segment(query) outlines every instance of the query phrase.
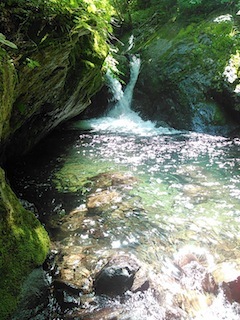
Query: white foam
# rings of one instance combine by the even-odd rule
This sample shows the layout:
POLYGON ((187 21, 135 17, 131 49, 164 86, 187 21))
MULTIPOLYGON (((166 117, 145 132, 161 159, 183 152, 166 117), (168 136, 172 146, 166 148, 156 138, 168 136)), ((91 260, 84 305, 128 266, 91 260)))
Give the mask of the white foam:
POLYGON ((145 121, 135 112, 131 108, 133 92, 140 70, 141 63, 140 58, 133 56, 130 62, 130 78, 129 82, 124 91, 123 91, 121 83, 110 73, 107 73, 107 82, 112 93, 113 99, 116 103, 106 116, 100 118, 96 118, 82 121, 75 123, 74 127, 82 130, 105 131, 111 133, 118 133, 142 135, 146 136, 148 135, 171 134, 175 134, 180 132, 172 128, 162 127, 156 127, 155 123, 149 120, 145 121))

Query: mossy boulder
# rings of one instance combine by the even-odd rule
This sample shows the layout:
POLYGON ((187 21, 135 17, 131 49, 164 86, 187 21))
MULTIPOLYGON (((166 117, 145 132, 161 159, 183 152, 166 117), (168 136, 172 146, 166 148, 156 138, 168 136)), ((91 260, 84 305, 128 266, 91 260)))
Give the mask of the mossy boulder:
POLYGON ((239 125, 240 121, 240 95, 238 90, 240 86, 239 67, 239 28, 237 15, 224 13, 210 13, 208 17, 195 17, 188 21, 180 18, 150 27, 136 31, 136 43, 133 51, 141 52, 142 62, 142 68, 136 88, 135 101, 135 108, 145 117, 159 122, 164 121, 175 128, 209 132, 217 132, 230 127, 226 124, 239 125))
POLYGON ((44 261, 49 250, 49 238, 47 233, 33 213, 24 209, 6 181, 4 171, 0 168, 0 275, 0 293, 1 297, 0 312, 0 318, 5 319, 11 314, 17 305, 18 299, 23 281, 33 268, 42 264, 44 261))

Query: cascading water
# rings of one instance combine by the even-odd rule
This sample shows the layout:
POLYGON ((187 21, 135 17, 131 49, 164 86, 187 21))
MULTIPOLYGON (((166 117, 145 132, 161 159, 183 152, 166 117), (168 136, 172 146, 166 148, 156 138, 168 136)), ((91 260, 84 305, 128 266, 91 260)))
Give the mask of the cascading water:
MULTIPOLYGON (((139 57, 133 56, 130 61, 130 79, 128 84, 126 87, 124 93, 121 87, 120 89, 120 83, 116 78, 115 81, 111 81, 112 76, 110 75, 109 83, 111 84, 110 88, 113 93, 117 91, 116 89, 119 88, 120 90, 120 97, 121 97, 115 105, 113 109, 108 113, 108 116, 114 118, 118 118, 127 114, 132 113, 131 106, 133 94, 133 91, 139 74, 141 62, 139 57)), ((115 93, 114 98, 116 95, 115 93)))
MULTIPOLYGON (((13 319, 18 320, 92 319, 117 320, 239 320, 240 316, 240 250, 239 228, 240 216, 240 186, 239 159, 240 140, 191 132, 180 132, 166 128, 156 128, 152 122, 142 120, 131 108, 132 93, 140 70, 140 58, 132 57, 130 64, 131 73, 129 83, 124 90, 119 82, 110 75, 108 80, 116 103, 105 117, 75 123, 73 131, 70 125, 54 133, 20 164, 14 163, 8 175, 14 187, 21 197, 35 204, 52 240, 55 259, 48 272, 53 272, 48 298, 51 303, 31 306, 39 300, 39 289, 30 291, 37 294, 29 302, 28 309, 20 310, 13 319), (140 260, 140 270, 145 270, 147 280, 150 288, 137 292, 133 290, 115 298, 95 294, 93 289, 94 277, 107 261, 118 255, 130 255, 140 260)), ((131 265, 121 271, 128 277, 131 265)))
POLYGON ((129 65, 130 67, 130 77, 129 82, 124 91, 119 80, 115 78, 111 72, 108 72, 106 76, 107 78, 107 83, 111 92, 113 96, 113 99, 116 103, 107 114, 103 117, 96 119, 85 120, 74 124, 75 127, 85 129, 91 129, 95 131, 103 131, 114 132, 131 133, 141 135, 168 134, 174 134, 179 131, 169 128, 162 128, 164 127, 157 128, 153 122, 149 121, 145 121, 135 112, 131 108, 132 99, 133 95, 133 91, 140 71, 141 61, 139 57, 135 56, 131 56, 129 65))

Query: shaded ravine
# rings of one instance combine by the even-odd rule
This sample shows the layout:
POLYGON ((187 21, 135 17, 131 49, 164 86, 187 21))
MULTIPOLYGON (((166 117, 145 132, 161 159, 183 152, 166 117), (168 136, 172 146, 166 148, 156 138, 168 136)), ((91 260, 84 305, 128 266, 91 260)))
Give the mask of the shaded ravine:
MULTIPOLYGON (((102 118, 64 126, 53 133, 26 157, 9 168, 9 178, 20 197, 34 204, 52 239, 53 252, 46 266, 47 277, 45 302, 31 309, 31 319, 89 319, 239 319, 240 312, 238 302, 239 296, 234 294, 232 282, 237 285, 240 272, 239 233, 240 197, 239 170, 239 156, 240 140, 191 132, 179 132, 170 128, 157 128, 151 123, 151 128, 130 110, 116 116, 111 113, 102 118), (121 266, 123 274, 127 269, 134 273, 134 282, 127 286, 127 293, 119 292, 113 296, 97 285, 98 273, 108 261, 118 273, 121 266), (115 124, 122 116, 125 121, 116 128, 115 124), (91 131, 82 130, 83 125, 91 125, 91 131), (125 123, 130 123, 129 129, 125 123)), ((21 307, 14 319, 28 319, 21 307)))

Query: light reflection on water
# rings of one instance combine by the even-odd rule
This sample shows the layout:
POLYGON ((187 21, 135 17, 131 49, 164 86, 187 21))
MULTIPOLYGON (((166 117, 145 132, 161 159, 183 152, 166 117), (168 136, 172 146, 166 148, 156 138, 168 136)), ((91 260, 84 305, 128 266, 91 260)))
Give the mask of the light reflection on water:
MULTIPOLYGON (((239 151, 236 147, 238 140, 233 141, 222 137, 218 137, 201 134, 189 133, 190 134, 143 137, 131 135, 114 135, 82 134, 79 139, 83 142, 76 147, 71 156, 75 157, 74 153, 79 152, 80 157, 87 157, 89 161, 98 165, 99 171, 101 171, 101 164, 109 163, 109 170, 129 171, 139 179, 139 184, 129 193, 139 196, 149 219, 164 230, 171 229, 173 233, 170 237, 172 246, 174 243, 174 249, 179 246, 190 241, 206 246, 215 246, 214 250, 219 251, 219 256, 225 249, 221 242, 231 242, 233 238, 238 241, 238 226, 240 214, 239 192, 240 188, 239 175, 239 151)), ((227 244, 226 250, 230 249, 227 244)), ((103 171, 107 170, 104 166, 103 171)))
MULTIPOLYGON (((79 183, 78 178, 84 175, 90 177, 105 172, 112 171, 129 172, 138 179, 138 183, 132 189, 125 193, 125 197, 133 197, 132 207, 137 196, 140 203, 135 205, 140 214, 128 217, 129 226, 122 225, 114 209, 112 222, 103 219, 101 226, 105 225, 108 229, 108 235, 104 237, 106 241, 106 247, 119 248, 128 246, 140 252, 144 259, 148 259, 149 247, 166 252, 170 254, 185 244, 192 243, 209 248, 213 251, 219 262, 229 258, 240 258, 236 247, 239 242, 238 231, 239 233, 240 208, 239 195, 240 191, 239 172, 239 139, 231 140, 225 138, 193 133, 144 137, 133 135, 122 135, 90 133, 81 133, 78 139, 65 162, 64 169, 61 174, 56 174, 58 183, 64 176, 64 171, 70 173, 73 165, 77 175, 76 182, 72 181, 65 185, 65 192, 74 189, 75 184, 79 183), (160 237, 164 238, 159 249, 159 243, 155 240, 160 237), (136 228, 131 230, 131 242, 127 237, 130 228, 136 228), (153 226, 161 229, 156 231, 153 226)), ((123 215, 126 220, 126 213, 123 209, 123 215)))
MULTIPOLYGON (((86 255, 86 267, 90 268, 91 263, 97 268, 101 267, 100 259, 108 257, 110 252, 120 251, 131 252, 148 264, 157 272, 163 273, 166 258, 172 258, 177 251, 189 244, 208 250, 213 257, 215 264, 231 261, 239 261, 240 257, 239 243, 240 203, 239 155, 240 139, 231 140, 226 138, 193 133, 186 133, 166 135, 154 135, 145 137, 131 134, 124 134, 79 132, 77 138, 74 130, 74 138, 65 150, 64 135, 70 133, 66 131, 61 136, 62 147, 51 153, 51 158, 39 165, 38 169, 27 174, 31 179, 22 178, 23 194, 35 184, 38 194, 45 195, 48 191, 48 199, 42 204, 42 211, 47 212, 52 209, 52 214, 45 217, 45 222, 54 238, 71 253, 73 247, 80 248, 86 255), (86 209, 86 197, 93 189, 91 178, 107 172, 115 172, 126 173, 134 177, 137 182, 131 186, 112 186, 107 189, 119 193, 112 206, 99 214, 95 213, 84 216, 86 209), (80 213, 77 221, 61 223, 61 231, 50 220, 59 219, 62 212, 67 214, 77 209, 80 213), (56 158, 60 159, 55 168, 49 166, 56 158), (47 178, 49 182, 43 192, 43 180, 47 178), (43 177, 39 176, 40 172, 45 172, 43 177), (68 205, 71 198, 73 205, 68 205)), ((222 304, 221 295, 209 308, 203 310, 194 319, 239 319, 231 305, 222 304), (221 316, 219 314, 219 304, 221 304, 221 316)), ((59 138, 59 134, 44 147, 53 149, 59 138)), ((134 314, 128 319, 139 319, 136 309, 141 313, 142 305, 135 308, 134 314)), ((153 305, 147 319, 158 319, 154 313, 153 305)), ((99 190, 104 189, 100 185, 99 190)))

